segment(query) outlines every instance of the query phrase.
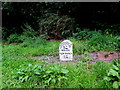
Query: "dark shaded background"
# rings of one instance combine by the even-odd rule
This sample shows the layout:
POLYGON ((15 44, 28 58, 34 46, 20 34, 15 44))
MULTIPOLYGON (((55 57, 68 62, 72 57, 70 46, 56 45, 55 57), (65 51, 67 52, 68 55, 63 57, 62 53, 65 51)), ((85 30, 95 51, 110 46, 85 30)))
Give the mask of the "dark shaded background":
MULTIPOLYGON (((119 25, 120 23, 120 3, 118 2, 81 2, 50 2, 46 3, 42 2, 10 2, 6 3, 2 3, 2 8, 3 6, 2 13, 2 26, 6 28, 7 29, 3 30, 3 34, 4 32, 6 33, 6 37, 10 35, 10 34, 17 33, 19 34, 23 32, 23 29, 21 28, 26 22, 30 25, 31 25, 33 29, 37 31, 39 28, 38 20, 41 20, 44 16, 44 12, 47 11, 54 13, 56 13, 60 15, 67 15, 75 19, 76 27, 83 28, 88 28, 91 30, 95 29, 97 30, 107 28, 107 25, 112 25, 114 24, 119 25), (101 23, 105 25, 103 27, 101 24, 101 23)), ((119 30, 118 31, 119 33, 119 30)))

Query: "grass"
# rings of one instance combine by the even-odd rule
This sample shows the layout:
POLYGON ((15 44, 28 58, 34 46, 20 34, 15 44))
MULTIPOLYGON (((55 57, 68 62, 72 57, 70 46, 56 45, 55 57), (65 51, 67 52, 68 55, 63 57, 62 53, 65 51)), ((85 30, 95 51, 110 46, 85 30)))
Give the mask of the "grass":
MULTIPOLYGON (((2 64, 3 68, 2 72, 3 74, 2 83, 3 83, 2 87, 5 88, 52 88, 112 88, 111 83, 104 80, 103 78, 107 75, 107 71, 111 68, 112 63, 98 62, 96 64, 92 64, 88 66, 86 62, 79 62, 79 64, 72 64, 72 68, 70 64, 61 65, 49 64, 45 66, 45 62, 32 58, 34 56, 39 56, 44 55, 49 56, 58 56, 58 53, 60 41, 53 41, 55 42, 40 40, 42 39, 36 38, 38 39, 30 40, 26 41, 18 45, 13 44, 5 45, 2 46, 3 50, 2 55, 3 53, 2 64), (24 73, 22 77, 28 77, 28 78, 22 81, 21 80, 20 78, 15 78, 17 77, 21 77, 16 73, 20 70, 19 69, 24 71, 21 71, 21 73, 24 73), (29 66, 29 64, 33 64, 32 65, 29 70, 33 70, 33 72, 29 71, 25 71, 29 66), (42 68, 40 70, 37 66, 36 68, 32 68, 36 66, 34 65, 42 66, 42 68), (62 72, 60 72, 61 68, 67 69, 62 72), (36 69, 40 74, 40 75, 36 74, 36 69), (66 70, 70 71, 66 73, 65 72, 66 70), (46 73, 47 70, 50 73, 46 73), (55 69, 50 69, 53 68, 55 69), (43 78, 46 77, 48 78, 43 78)), ((119 44, 116 38, 114 36, 112 40, 111 37, 106 37, 107 41, 105 41, 102 37, 101 41, 99 40, 100 38, 101 37, 97 38, 94 37, 87 41, 82 41, 72 38, 68 39, 71 40, 73 44, 73 49, 74 55, 87 54, 85 53, 92 52, 102 50, 108 51, 111 50, 119 50, 118 45, 119 44)))

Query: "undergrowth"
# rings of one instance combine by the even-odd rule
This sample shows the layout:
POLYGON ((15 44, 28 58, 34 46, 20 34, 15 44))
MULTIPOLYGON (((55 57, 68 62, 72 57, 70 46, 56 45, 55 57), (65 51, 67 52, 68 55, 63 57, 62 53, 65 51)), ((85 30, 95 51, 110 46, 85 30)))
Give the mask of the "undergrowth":
MULTIPOLYGON (((3 69, 2 67, 3 73, 3 81, 2 79, 3 84, 2 87, 5 88, 114 88, 115 84, 114 83, 114 86, 112 81, 108 82, 107 80, 104 80, 104 77, 112 77, 107 74, 111 68, 113 64, 111 63, 98 62, 95 64, 87 65, 87 63, 85 62, 79 62, 79 64, 75 64, 71 65, 71 64, 62 65, 58 65, 52 64, 46 65, 46 62, 42 60, 38 60, 32 57, 37 56, 58 56, 59 46, 61 42, 62 41, 46 41, 42 39, 39 37, 32 37, 24 39, 23 43, 17 45, 13 44, 6 45, 2 45, 3 49, 3 53, 2 51, 3 57, 2 61, 3 69)), ((67 39, 73 42, 73 54, 76 55, 84 54, 85 58, 86 57, 88 53, 102 50, 103 51, 119 50, 120 43, 119 42, 120 39, 119 36, 112 36, 112 37, 108 35, 104 36, 105 35, 100 35, 98 36, 94 36, 88 40, 79 40, 72 37, 67 39)))

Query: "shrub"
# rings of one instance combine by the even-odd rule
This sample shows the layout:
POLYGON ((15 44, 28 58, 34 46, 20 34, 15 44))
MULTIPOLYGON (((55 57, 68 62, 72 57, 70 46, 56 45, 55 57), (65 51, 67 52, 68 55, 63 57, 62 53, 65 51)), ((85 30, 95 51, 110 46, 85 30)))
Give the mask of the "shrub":
POLYGON ((8 43, 18 43, 23 42, 20 37, 21 36, 17 34, 13 34, 8 37, 10 38, 7 38, 8 43))
POLYGON ((80 28, 76 28, 76 31, 78 32, 74 33, 73 32, 73 37, 75 37, 75 38, 80 40, 85 39, 89 39, 95 36, 97 36, 101 35, 101 31, 91 31, 88 29, 81 30, 80 28))
POLYGON ((24 27, 22 27, 23 31, 23 34, 21 34, 27 37, 34 37, 38 36, 38 32, 33 29, 27 22, 26 24, 25 22, 24 27))
POLYGON ((33 38, 26 38, 22 44, 21 45, 21 46, 26 47, 30 46, 28 47, 34 47, 42 45, 46 45, 47 43, 47 42, 39 37, 35 37, 33 38))
POLYGON ((38 36, 38 32, 36 31, 34 31, 34 30, 31 26, 26 23, 25 25, 24 23, 24 27, 22 27, 24 32, 20 35, 21 34, 14 34, 10 35, 7 39, 9 44, 10 43, 20 43, 25 41, 30 40, 33 38, 37 37, 38 36))
POLYGON ((70 36, 71 36, 74 28, 74 19, 73 19, 66 15, 60 16, 58 14, 52 13, 47 13, 49 12, 45 13, 45 14, 42 20, 39 21, 40 29, 39 28, 40 33, 40 37, 47 39, 53 39, 51 38, 60 39, 66 38, 70 36))
POLYGON ((99 26, 99 30, 100 28, 104 33, 109 32, 111 34, 115 35, 119 35, 120 33, 118 30, 120 29, 120 24, 110 24, 97 22, 96 24, 98 28, 99 26))
POLYGON ((109 50, 107 49, 113 50, 117 50, 118 48, 119 43, 118 39, 117 39, 114 37, 107 36, 101 35, 97 36, 92 37, 88 42, 88 44, 91 48, 91 46, 97 48, 97 50, 109 50))

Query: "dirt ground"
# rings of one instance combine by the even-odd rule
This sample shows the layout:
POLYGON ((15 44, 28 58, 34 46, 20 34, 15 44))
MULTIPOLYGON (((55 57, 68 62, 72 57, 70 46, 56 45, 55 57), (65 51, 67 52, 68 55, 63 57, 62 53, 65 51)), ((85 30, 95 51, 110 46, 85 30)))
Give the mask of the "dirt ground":
POLYGON ((110 62, 114 60, 120 60, 120 52, 112 51, 106 52, 101 51, 97 52, 89 53, 88 56, 81 55, 77 55, 73 56, 73 60, 71 61, 61 61, 60 62, 59 57, 47 56, 39 56, 33 57, 39 59, 39 60, 43 60, 47 63, 58 63, 56 64, 61 63, 68 63, 72 62, 76 64, 79 62, 77 61, 82 61, 83 60, 84 62, 85 58, 89 59, 86 61, 90 64, 94 63, 98 61, 110 62))

